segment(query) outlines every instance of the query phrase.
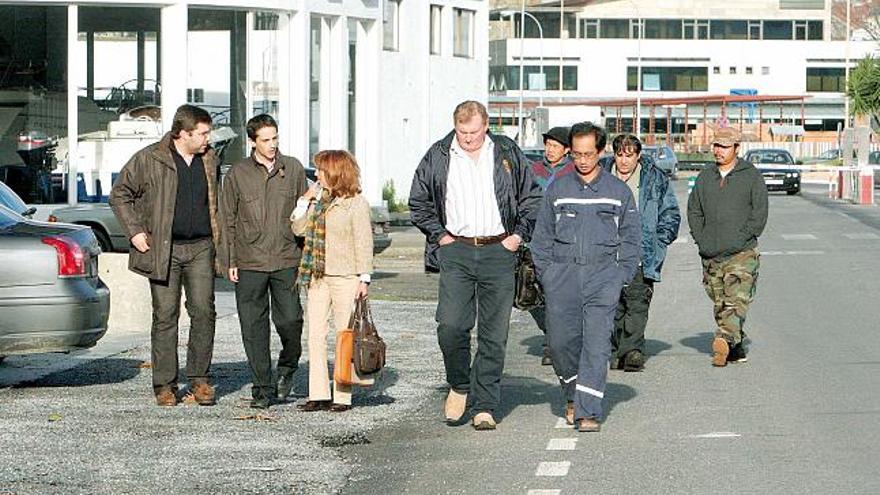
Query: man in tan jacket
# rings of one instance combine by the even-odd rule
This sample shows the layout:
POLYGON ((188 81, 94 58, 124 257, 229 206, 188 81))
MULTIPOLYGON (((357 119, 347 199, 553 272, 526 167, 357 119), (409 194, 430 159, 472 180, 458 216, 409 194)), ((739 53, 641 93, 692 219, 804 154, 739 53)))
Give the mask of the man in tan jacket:
POLYGON ((177 109, 169 132, 160 141, 137 152, 122 169, 111 191, 109 202, 119 222, 131 241, 129 269, 150 279, 153 314, 151 333, 151 351, 154 392, 158 406, 177 405, 178 355, 177 351, 181 288, 186 291, 186 307, 192 322, 188 342, 186 371, 195 400, 201 405, 214 405, 214 390, 209 381, 209 370, 212 358, 215 331, 214 276, 219 269, 214 255, 219 244, 220 229, 217 217, 216 174, 216 156, 207 144, 212 126, 211 116, 199 107, 184 105, 177 109))
POLYGON ((236 284, 235 293, 243 343, 253 379, 251 408, 267 409, 276 397, 283 400, 289 395, 302 350, 303 313, 298 291, 294 286, 302 249, 291 229, 289 218, 294 209, 297 198, 306 191, 305 169, 297 159, 282 155, 278 150, 278 125, 270 115, 260 114, 249 120, 246 127, 249 140, 253 150, 251 156, 234 165, 224 180, 220 209, 224 231, 224 241, 228 254, 228 279, 236 284), (270 351, 270 294, 272 319, 282 344, 277 363, 276 380, 272 380, 272 359, 270 351))

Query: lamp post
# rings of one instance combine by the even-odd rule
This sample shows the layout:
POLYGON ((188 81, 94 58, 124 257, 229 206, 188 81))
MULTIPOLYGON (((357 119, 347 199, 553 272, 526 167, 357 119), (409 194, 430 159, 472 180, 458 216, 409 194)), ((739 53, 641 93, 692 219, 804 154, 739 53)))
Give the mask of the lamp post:
MULTIPOLYGON (((546 79, 544 74, 543 51, 543 31, 542 26, 538 19, 531 14, 525 11, 525 0, 521 2, 520 17, 521 22, 520 29, 520 48, 519 53, 520 57, 519 70, 519 84, 520 88, 518 111, 518 143, 521 147, 523 144, 524 124, 523 126, 524 101, 524 55, 525 21, 526 16, 530 17, 538 26, 540 42, 539 60, 540 70, 546 86, 546 79)), ((543 89, 539 91, 539 106, 543 106, 543 89)), ((511 11, 510 16, 514 15, 511 11)))
MULTIPOLYGON (((637 5, 635 0, 629 0, 636 12, 638 30, 637 43, 637 73, 636 102, 636 110, 634 124, 634 130, 637 138, 641 139, 640 129, 641 125, 641 90, 642 86, 641 59, 641 41, 644 29, 643 28, 643 22, 637 5)), ((687 126, 687 121, 684 125, 687 126)))

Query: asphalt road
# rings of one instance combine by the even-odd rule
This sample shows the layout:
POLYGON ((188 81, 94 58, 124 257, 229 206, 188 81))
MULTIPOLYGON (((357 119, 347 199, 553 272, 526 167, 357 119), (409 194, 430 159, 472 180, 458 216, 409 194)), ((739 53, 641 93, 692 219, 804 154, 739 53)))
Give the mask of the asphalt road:
MULTIPOLYGON (((682 239, 670 249, 662 283, 657 286, 648 329, 648 361, 645 373, 611 372, 606 400, 610 412, 600 434, 578 433, 559 424, 563 401, 551 369, 538 365, 540 338, 528 315, 515 311, 509 343, 499 427, 495 432, 476 432, 469 426, 448 427, 440 420, 444 391, 439 389, 417 414, 372 436, 370 444, 348 447, 344 453, 356 466, 344 494, 425 493, 574 494, 591 493, 880 493, 880 428, 880 396, 875 275, 880 254, 880 213, 876 207, 860 207, 824 200, 822 186, 807 186, 804 196, 770 195, 770 222, 759 246, 763 253, 758 292, 746 328, 752 340, 748 363, 717 369, 710 367, 710 345, 713 329, 710 304, 701 287, 698 255, 684 225, 682 239)), ((684 181, 676 184, 683 205, 684 181)))
MULTIPOLYGON (((274 407, 266 417, 254 418, 248 406, 249 380, 229 286, 219 286, 214 375, 220 397, 217 407, 154 407, 150 393, 148 334, 142 330, 110 334, 91 350, 65 355, 11 356, 0 367, 0 494, 137 493, 349 493, 354 494, 515 493, 771 493, 879 493, 880 397, 875 274, 880 252, 880 208, 848 205, 824 199, 822 186, 809 186, 803 196, 772 195, 770 225, 761 241, 762 265, 758 293, 747 327, 753 340, 748 363, 715 370, 710 365, 711 307, 700 285, 700 268, 694 244, 684 235, 670 250, 662 284, 657 287, 648 333, 649 361, 645 373, 611 372, 607 397, 608 418, 600 434, 581 434, 558 426, 562 400, 550 368, 539 366, 541 338, 529 315, 514 310, 498 431, 477 433, 468 426, 448 427, 440 420, 445 381, 433 323, 437 278, 421 272, 422 237, 412 229, 395 230, 393 246, 379 257, 372 292, 376 322, 389 346, 389 365, 375 387, 356 391, 353 410, 342 414, 298 412, 291 402, 274 407)), ((305 397, 308 363, 303 355, 294 400, 305 397)), ((682 202, 686 181, 675 182, 682 202)))

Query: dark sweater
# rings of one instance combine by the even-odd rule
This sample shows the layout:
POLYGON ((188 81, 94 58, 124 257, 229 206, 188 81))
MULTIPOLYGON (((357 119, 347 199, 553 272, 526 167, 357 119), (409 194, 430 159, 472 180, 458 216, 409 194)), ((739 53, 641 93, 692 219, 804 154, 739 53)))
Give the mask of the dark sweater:
POLYGON ((713 165, 703 170, 698 176, 688 200, 687 216, 692 237, 698 246, 701 258, 723 259, 740 252, 757 246, 757 239, 762 233, 768 219, 768 199, 767 190, 761 172, 751 163, 738 159, 736 165, 723 180, 717 166, 713 165))
POLYGON ((191 242, 212 236, 211 222, 208 206, 208 186, 201 155, 195 155, 188 166, 185 161, 172 144, 172 154, 177 169, 178 183, 172 230, 172 237, 173 241, 191 242))

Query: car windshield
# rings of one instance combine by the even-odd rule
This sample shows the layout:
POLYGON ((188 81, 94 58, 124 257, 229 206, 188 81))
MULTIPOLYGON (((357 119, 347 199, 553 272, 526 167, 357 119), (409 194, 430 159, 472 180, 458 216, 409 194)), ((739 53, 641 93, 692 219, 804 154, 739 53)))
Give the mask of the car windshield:
POLYGON ((786 164, 790 165, 794 163, 790 155, 784 151, 761 151, 757 152, 750 152, 747 160, 753 163, 770 164, 786 164))
POLYGON ((27 206, 21 198, 10 188, 4 183, 0 182, 0 205, 4 206, 16 213, 22 214, 28 210, 27 206))
POLYGON ((5 206, 0 203, 0 229, 5 229, 16 224, 24 221, 24 218, 5 206))

